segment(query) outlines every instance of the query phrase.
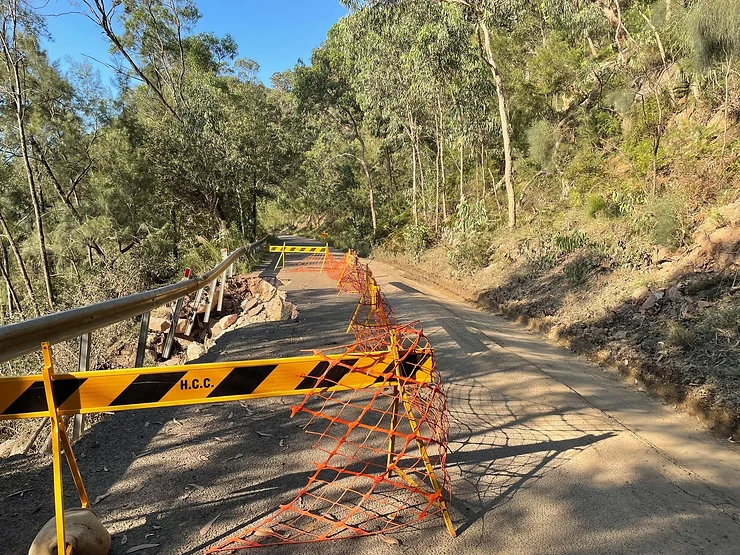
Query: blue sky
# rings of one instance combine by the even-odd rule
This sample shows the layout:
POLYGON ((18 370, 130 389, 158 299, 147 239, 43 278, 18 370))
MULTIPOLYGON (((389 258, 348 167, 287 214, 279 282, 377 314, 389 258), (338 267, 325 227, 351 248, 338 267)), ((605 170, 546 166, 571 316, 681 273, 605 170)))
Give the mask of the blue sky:
MULTIPOLYGON (((348 12, 335 0, 195 0, 203 16, 195 31, 210 31, 219 36, 229 33, 234 37, 239 47, 239 56, 256 60, 261 66, 260 76, 267 85, 272 74, 293 67, 299 58, 309 62, 312 49, 320 45, 323 41, 329 28, 348 12)), ((85 55, 104 61, 109 61, 108 44, 95 25, 80 14, 66 13, 75 9, 69 0, 50 0, 41 12, 48 15, 56 14, 46 20, 53 41, 46 44, 50 59, 59 61, 63 70, 68 66, 68 59, 77 62, 87 59, 85 55)), ((100 71, 105 83, 109 84, 111 73, 105 66, 92 62, 100 71)))

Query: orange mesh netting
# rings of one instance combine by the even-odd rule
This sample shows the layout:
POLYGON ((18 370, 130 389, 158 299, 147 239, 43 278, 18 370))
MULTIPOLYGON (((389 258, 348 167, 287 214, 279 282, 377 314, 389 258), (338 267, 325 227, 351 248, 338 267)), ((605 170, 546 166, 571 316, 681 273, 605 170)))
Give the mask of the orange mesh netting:
POLYGON ((340 278, 342 271, 346 265, 346 261, 347 255, 337 259, 327 247, 326 252, 316 253, 308 256, 303 259, 295 266, 286 269, 287 271, 304 272, 326 272, 331 279, 336 280, 340 278))
POLYGON ((350 252, 330 268, 338 274, 340 291, 360 292, 360 298, 348 330, 354 333, 355 342, 344 349, 343 357, 324 357, 325 363, 322 374, 305 376, 313 388, 292 411, 292 416, 302 412, 310 417, 303 430, 316 436, 314 450, 325 455, 324 461, 315 461, 316 470, 292 501, 282 506, 272 515, 208 551, 212 553, 279 544, 294 544, 391 532, 435 515, 442 516, 450 534, 456 535, 446 508, 451 496, 449 480, 445 465, 448 442, 447 408, 432 350, 419 323, 400 326, 369 268, 359 263, 356 253, 350 252), (354 372, 376 377, 372 388, 351 387, 338 391, 328 391, 354 372), (392 353, 394 361, 361 368, 351 359, 355 354, 383 358, 392 353))
MULTIPOLYGON (((448 427, 446 404, 432 352, 419 325, 393 327, 387 335, 387 345, 398 352, 397 361, 382 370, 356 368, 328 358, 326 370, 315 378, 314 388, 292 411, 293 415, 302 412, 309 416, 305 431, 317 437, 313 449, 327 456, 323 462, 315 462, 316 470, 294 499, 265 520, 211 549, 208 554, 269 545, 302 543, 391 532, 434 515, 443 515, 447 520, 446 506, 450 498, 449 478, 445 469, 448 427), (326 388, 337 385, 344 376, 351 372, 378 373, 375 388, 327 392, 326 388)), ((358 351, 356 343, 345 350, 347 358, 358 351)))

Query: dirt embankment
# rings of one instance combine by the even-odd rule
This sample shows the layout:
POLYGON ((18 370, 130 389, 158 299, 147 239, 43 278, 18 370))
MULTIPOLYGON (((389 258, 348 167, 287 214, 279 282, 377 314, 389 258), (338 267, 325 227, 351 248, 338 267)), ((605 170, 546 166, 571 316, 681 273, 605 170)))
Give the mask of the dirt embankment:
POLYGON ((512 252, 494 260, 489 267, 472 276, 456 275, 450 266, 439 262, 446 259, 444 246, 437 246, 412 265, 402 256, 382 256, 384 260, 414 275, 514 320, 607 367, 617 370, 627 379, 634 380, 640 387, 701 418, 719 434, 740 439, 740 202, 722 209, 698 229, 691 247, 675 252, 656 250, 650 259, 636 265, 621 265, 605 257, 594 263, 593 251, 585 245, 557 254, 547 253, 547 263, 512 252))

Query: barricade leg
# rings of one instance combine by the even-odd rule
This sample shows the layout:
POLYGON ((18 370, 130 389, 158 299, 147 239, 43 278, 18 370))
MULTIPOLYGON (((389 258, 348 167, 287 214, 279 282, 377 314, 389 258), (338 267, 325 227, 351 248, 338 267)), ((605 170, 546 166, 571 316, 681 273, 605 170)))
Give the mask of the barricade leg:
POLYGON ((322 273, 326 264, 329 254, 329 246, 327 242, 326 244, 324 256, 321 267, 319 273, 322 273))
POLYGON ((388 444, 387 463, 388 477, 392 474, 394 464, 395 446, 395 435, 398 424, 398 415, 399 395, 398 386, 394 386, 394 399, 392 403, 392 408, 389 439, 388 444))
MULTIPOLYGON (((440 506, 445 524, 450 536, 456 537, 456 531, 448 511, 447 505, 443 497, 433 466, 430 461, 426 447, 423 441, 417 437, 416 441, 433 489, 438 496, 438 502, 440 506)), ((418 428, 418 424, 412 410, 412 405, 407 396, 402 386, 400 390, 406 414, 408 418, 410 426, 413 432, 416 433, 418 428)), ((400 380, 400 364, 395 370, 400 380)))
POLYGON ((58 552, 67 553, 65 535, 63 489, 61 459, 61 450, 59 432, 59 421, 53 396, 52 381, 52 363, 50 350, 48 344, 43 344, 42 349, 44 360, 43 374, 45 394, 49 411, 51 427, 54 490, 56 529, 58 552))
POLYGON ((42 343, 42 352, 44 360, 43 375, 45 395, 49 412, 51 426, 54 488, 56 530, 58 546, 65 546, 62 552, 68 555, 72 554, 72 546, 66 546, 65 535, 63 488, 62 475, 62 460, 61 456, 62 448, 70 468, 76 488, 80 498, 82 508, 90 508, 89 499, 65 428, 60 423, 53 395, 53 378, 54 374, 50 348, 47 343, 42 343))
MULTIPOLYGON (((399 396, 404 405, 404 410, 409 422, 412 431, 416 436, 416 442, 431 484, 435 494, 437 494, 439 504, 446 527, 450 536, 455 537, 457 535, 432 464, 429 458, 426 446, 417 433, 419 426, 415 416, 414 417, 412 404, 407 395, 403 385, 403 376, 401 370, 400 357, 398 347, 398 341, 395 331, 391 330, 390 335, 390 349, 396 361, 394 372, 399 383, 394 389, 397 395, 396 402, 399 396)), ((398 475, 413 487, 419 487, 406 473, 396 468, 398 475)))

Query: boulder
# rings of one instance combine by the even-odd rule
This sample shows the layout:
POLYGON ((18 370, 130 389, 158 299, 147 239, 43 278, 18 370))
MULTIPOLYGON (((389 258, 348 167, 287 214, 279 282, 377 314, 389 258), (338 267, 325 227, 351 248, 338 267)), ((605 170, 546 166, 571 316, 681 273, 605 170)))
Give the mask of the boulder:
POLYGON ((275 296, 273 299, 263 305, 265 309, 266 317, 268 321, 279 321, 282 319, 283 305, 283 301, 279 296, 275 296))
POLYGON ((188 347, 186 353, 187 360, 190 361, 197 359, 206 354, 207 350, 204 345, 196 342, 192 342, 188 347))
MULTIPOLYGON (((107 555, 111 546, 111 538, 109 533, 92 510, 88 509, 69 509, 64 512, 65 532, 65 542, 72 547, 74 555, 107 555)), ((54 516, 42 528, 33 541, 27 555, 55 555, 59 553, 56 535, 56 524, 54 516)))
POLYGON ((678 285, 674 285, 669 288, 667 292, 667 296, 670 300, 675 301, 680 301, 684 298, 682 294, 678 285))
POLYGON ((166 318, 151 315, 149 322, 149 330, 157 332, 165 332, 171 327, 170 321, 166 318))
POLYGON ((177 324, 176 329, 176 333, 183 334, 186 332, 188 324, 188 319, 186 318, 179 318, 177 324))
POLYGON ((264 309, 264 305, 260 304, 258 304, 246 312, 249 317, 253 317, 260 313, 264 309))
POLYGON ((631 299, 636 302, 643 302, 650 296, 651 292, 647 286, 643 285, 633 291, 631 295, 631 299))
POLYGON ((211 329, 212 337, 216 338, 220 336, 230 327, 238 320, 238 315, 234 314, 230 314, 220 319, 211 329))
POLYGON ((644 312, 655 306, 658 300, 657 296, 653 294, 652 294, 644 301, 639 310, 640 312, 644 312))
POLYGON ((251 298, 246 299, 240 304, 242 311, 247 312, 257 305, 259 302, 256 298, 253 297, 251 298))
POLYGON ((296 305, 288 301, 284 301, 282 309, 281 320, 294 320, 298 318, 299 311, 296 305))
POLYGON ((251 294, 263 303, 270 301, 274 297, 277 292, 277 288, 264 279, 258 278, 250 278, 248 285, 251 294))

